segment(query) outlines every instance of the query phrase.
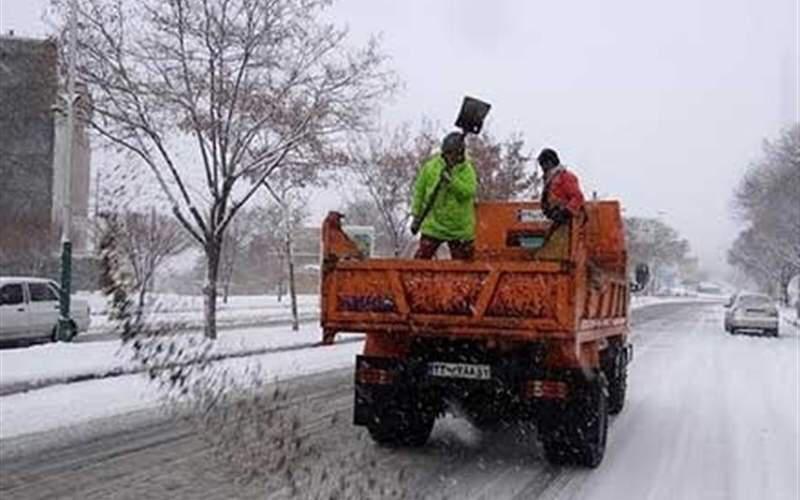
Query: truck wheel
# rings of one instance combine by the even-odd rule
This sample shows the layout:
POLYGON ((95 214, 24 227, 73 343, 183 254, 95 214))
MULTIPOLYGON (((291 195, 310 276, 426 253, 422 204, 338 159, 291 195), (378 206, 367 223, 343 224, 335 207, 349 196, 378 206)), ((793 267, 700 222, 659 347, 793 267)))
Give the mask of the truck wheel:
POLYGON ((406 404, 402 405, 393 405, 367 423, 367 428, 373 440, 381 445, 394 446, 409 446, 416 447, 423 446, 427 441, 432 431, 435 420, 435 415, 422 411, 413 404, 406 404))
POLYGON ((541 428, 543 445, 546 458, 551 463, 557 465, 576 465, 594 468, 601 463, 605 450, 608 422, 608 404, 604 379, 601 375, 597 380, 587 383, 582 393, 566 403, 561 414, 551 415, 550 421, 541 428))
POLYGON ((615 415, 622 411, 625 402, 627 385, 627 361, 624 349, 615 349, 616 353, 611 360, 604 367, 603 371, 608 383, 608 414, 615 415))

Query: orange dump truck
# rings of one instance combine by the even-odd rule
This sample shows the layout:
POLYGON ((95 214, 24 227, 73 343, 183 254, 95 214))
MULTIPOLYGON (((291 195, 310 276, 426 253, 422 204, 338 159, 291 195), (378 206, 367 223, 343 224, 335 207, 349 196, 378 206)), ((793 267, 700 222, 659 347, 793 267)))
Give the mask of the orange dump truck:
POLYGON ((340 214, 330 213, 322 228, 323 252, 321 295, 321 323, 327 343, 339 332, 365 333, 364 353, 356 359, 354 422, 367 427, 374 440, 383 444, 418 446, 426 443, 436 418, 449 409, 481 426, 511 420, 535 423, 548 460, 554 463, 597 466, 604 457, 608 415, 621 411, 625 398, 627 365, 633 354, 628 339, 629 284, 627 280, 625 240, 619 204, 614 201, 586 202, 585 215, 551 232, 537 202, 494 202, 477 204, 475 254, 473 261, 364 258, 340 227, 340 214))

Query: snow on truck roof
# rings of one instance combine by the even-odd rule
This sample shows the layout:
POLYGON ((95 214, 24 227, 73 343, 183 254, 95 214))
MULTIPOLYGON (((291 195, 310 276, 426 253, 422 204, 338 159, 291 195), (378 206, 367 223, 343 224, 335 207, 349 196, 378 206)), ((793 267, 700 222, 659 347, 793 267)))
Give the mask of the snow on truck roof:
POLYGON ((24 276, 0 276, 0 284, 24 281, 24 282, 45 283, 52 283, 56 281, 48 278, 24 276))

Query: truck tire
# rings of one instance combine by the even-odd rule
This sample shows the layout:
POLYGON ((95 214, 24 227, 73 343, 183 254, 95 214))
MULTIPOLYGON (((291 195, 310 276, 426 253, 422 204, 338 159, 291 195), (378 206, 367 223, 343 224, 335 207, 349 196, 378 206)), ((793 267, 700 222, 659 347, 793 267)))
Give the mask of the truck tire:
POLYGON ((622 411, 626 399, 627 381, 627 361, 624 349, 614 349, 615 353, 605 366, 603 371, 608 383, 608 414, 615 415, 622 411))
POLYGON ((419 409, 416 404, 405 404, 394 404, 384 409, 381 413, 370 420, 366 425, 372 439, 379 444, 389 446, 404 446, 419 447, 425 445, 432 431, 436 415, 419 409))
POLYGON ((594 468, 601 463, 605 451, 608 423, 608 402, 604 378, 600 376, 596 380, 588 382, 575 398, 565 403, 561 415, 556 414, 550 415, 549 421, 540 427, 545 455, 548 461, 555 465, 575 465, 594 468))

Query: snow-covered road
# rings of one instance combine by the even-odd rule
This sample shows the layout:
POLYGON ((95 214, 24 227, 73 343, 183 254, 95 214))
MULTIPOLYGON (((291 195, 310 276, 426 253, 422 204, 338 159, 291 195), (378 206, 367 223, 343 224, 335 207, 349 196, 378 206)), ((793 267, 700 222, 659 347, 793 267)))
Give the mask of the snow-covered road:
MULTIPOLYGON (((387 449, 372 445, 363 429, 350 426, 352 391, 350 367, 294 381, 295 404, 302 409, 301 427, 323 454, 305 465, 320 469, 334 467, 350 483, 396 478, 403 471, 402 479, 393 485, 411 498, 704 499, 800 499, 800 332, 785 322, 779 339, 728 335, 723 330, 720 304, 667 304, 641 309, 634 314, 636 357, 631 367, 629 396, 625 410, 612 421, 605 461, 595 470, 552 467, 545 462, 535 436, 519 427, 480 433, 462 420, 447 418, 438 421, 429 444, 421 449, 387 449), (320 417, 338 415, 320 426, 320 417)), ((276 493, 270 477, 244 485, 236 484, 210 457, 208 445, 188 423, 149 416, 145 419, 118 416, 64 429, 0 440, 0 494, 4 498, 235 498, 272 498, 276 493)), ((326 351, 317 349, 295 362, 306 364, 326 351)))
POLYGON ((721 308, 708 307, 697 311, 676 325, 664 324, 647 332, 648 338, 640 337, 637 356, 630 373, 631 389, 626 409, 614 420, 605 460, 597 470, 580 474, 562 492, 562 496, 574 498, 733 499, 800 499, 799 421, 800 347, 797 329, 784 323, 779 339, 727 334, 721 329, 721 308))

